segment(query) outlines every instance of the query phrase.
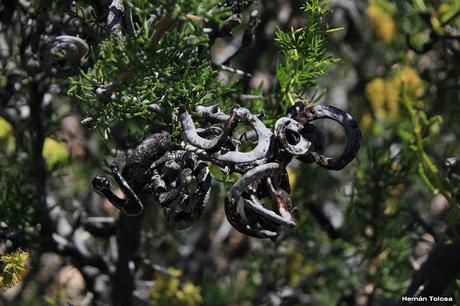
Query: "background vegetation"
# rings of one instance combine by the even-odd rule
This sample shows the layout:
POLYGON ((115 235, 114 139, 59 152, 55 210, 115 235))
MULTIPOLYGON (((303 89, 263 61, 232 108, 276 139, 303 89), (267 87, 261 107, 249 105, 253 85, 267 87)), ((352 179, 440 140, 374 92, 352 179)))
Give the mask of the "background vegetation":
MULTIPOLYGON (((275 305, 399 305, 402 295, 417 296, 437 295, 453 297, 451 305, 460 302, 460 261, 459 216, 460 146, 457 140, 460 129, 460 1, 395 1, 385 0, 320 2, 287 0, 245 1, 214 0, 36 1, 0 1, 0 289, 0 304, 11 305, 275 305), (310 104, 331 104, 349 112, 359 123, 364 136, 359 156, 341 172, 329 171, 312 164, 291 163, 289 170, 294 203, 299 209, 297 227, 285 231, 277 243, 247 237, 230 228, 223 210, 223 196, 233 180, 217 167, 211 168, 214 179, 211 198, 201 220, 188 231, 176 231, 167 226, 160 209, 153 202, 136 222, 138 230, 122 228, 118 210, 90 189, 92 176, 106 172, 112 159, 121 159, 147 135, 167 129, 177 142, 181 127, 174 119, 182 102, 190 109, 196 104, 219 104, 225 111, 238 104, 265 115, 264 121, 269 127, 297 100, 310 104), (163 116, 152 112, 151 103, 163 106, 163 116), (125 265, 130 273, 120 275, 120 265, 125 265), (71 43, 64 41, 63 34, 74 37, 71 43), (132 261, 122 262, 127 252, 132 261)), ((326 121, 320 125, 326 136, 326 152, 338 155, 346 142, 341 127, 326 121)))

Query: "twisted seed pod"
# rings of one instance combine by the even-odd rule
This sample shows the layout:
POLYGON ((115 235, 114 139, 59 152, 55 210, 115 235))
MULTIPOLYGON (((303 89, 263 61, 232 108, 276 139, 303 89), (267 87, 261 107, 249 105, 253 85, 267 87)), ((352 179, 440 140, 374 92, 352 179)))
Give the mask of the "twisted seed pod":
POLYGON ((41 54, 43 68, 50 71, 53 74, 62 75, 64 76, 69 74, 71 69, 79 66, 81 62, 88 52, 89 48, 86 42, 78 37, 67 35, 61 35, 56 37, 55 37, 47 44, 43 48, 41 54))
POLYGON ((248 152, 229 151, 224 153, 220 152, 214 154, 214 158, 218 160, 223 162, 234 163, 249 163, 268 158, 271 152, 271 148, 273 139, 273 134, 258 117, 250 113, 248 109, 240 107, 235 110, 236 118, 237 116, 238 121, 247 123, 249 125, 256 131, 258 140, 256 147, 252 150, 248 152))
POLYGON ((156 168, 152 177, 152 182, 150 185, 154 198, 159 205, 164 208, 164 213, 169 224, 176 229, 185 229, 193 225, 200 217, 207 203, 211 185, 211 176, 207 164, 199 159, 194 153, 184 151, 174 152, 167 152, 164 157, 160 158, 162 162, 156 162, 156 168), (190 192, 188 188, 194 178, 196 182, 197 189, 190 192), (178 201, 178 208, 173 207, 174 201, 178 201), (167 171, 171 169, 171 165, 173 168, 170 176, 167 171), (168 186, 172 186, 175 180, 174 188, 168 186))
POLYGON ((183 130, 183 136, 186 141, 197 148, 207 151, 218 149, 216 153, 209 155, 217 161, 232 164, 244 164, 262 160, 269 157, 273 139, 273 134, 258 117, 250 113, 248 109, 240 107, 235 107, 231 116, 223 116, 218 108, 209 108, 203 107, 199 108, 200 112, 206 116, 216 119, 220 121, 226 119, 222 134, 212 139, 208 139, 200 136, 189 113, 182 106, 181 110, 182 112, 180 118, 183 130), (219 146, 229 137, 232 130, 238 122, 242 122, 246 123, 254 129, 257 134, 258 141, 256 147, 249 152, 228 151, 226 147, 225 150, 219 150, 218 146, 219 146))
POLYGON ((221 129, 222 133, 211 139, 208 139, 199 135, 191 116, 187 111, 183 105, 180 108, 181 113, 180 118, 183 130, 183 137, 192 145, 196 147, 207 151, 212 150, 221 144, 227 137, 232 125, 234 120, 234 116, 229 117, 226 121, 228 126, 224 129, 221 129))
POLYGON ((51 44, 50 53, 55 55, 59 52, 65 52, 67 57, 71 60, 79 60, 83 58, 88 52, 89 48, 86 42, 78 37, 67 35, 62 35, 55 37, 51 44))
POLYGON ((216 106, 199 106, 195 108, 201 117, 218 124, 204 128, 196 128, 192 118, 183 105, 179 108, 183 139, 188 143, 183 150, 171 150, 173 146, 169 133, 165 132, 155 134, 145 140, 127 157, 124 169, 121 174, 116 163, 111 166, 113 176, 125 194, 126 199, 120 199, 111 192, 111 181, 102 177, 96 177, 93 181, 94 188, 109 199, 112 203, 126 214, 133 215, 142 213, 143 207, 137 194, 152 193, 155 200, 163 209, 168 223, 178 229, 188 228, 200 217, 207 203, 211 184, 211 178, 207 164, 203 160, 210 161, 229 171, 235 171, 244 174, 230 189, 225 197, 225 211, 230 224, 236 229, 244 234, 258 238, 277 238, 281 226, 294 227, 295 223, 294 214, 296 210, 292 205, 290 194, 289 180, 285 166, 294 156, 304 162, 315 162, 328 169, 339 170, 346 166, 356 155, 359 149, 361 133, 355 121, 349 114, 331 106, 319 105, 307 108, 301 103, 297 103, 288 109, 286 116, 281 118, 275 123, 274 134, 266 127, 259 117, 252 114, 248 109, 237 106, 233 109, 231 115, 226 115, 216 106), (324 145, 321 131, 311 123, 320 119, 332 119, 344 127, 348 143, 343 153, 337 158, 322 155, 324 145), (237 140, 232 138, 232 132, 239 122, 249 124, 257 135, 257 144, 251 152, 237 152, 237 140), (268 196, 272 202, 272 209, 265 208, 259 200, 268 196), (189 191, 192 181, 196 182, 197 189, 189 191), (272 159, 279 162, 266 163, 272 159))
POLYGON ((303 125, 293 119, 286 117, 281 117, 275 124, 275 136, 281 145, 285 150, 291 154, 296 156, 301 155, 305 155, 309 150, 311 146, 311 142, 305 138, 302 134, 302 130, 305 129, 303 125), (296 144, 292 144, 288 137, 287 131, 294 135, 298 140, 296 144))
POLYGON ((230 117, 230 116, 222 112, 220 108, 216 105, 210 106, 204 106, 198 105, 200 106, 196 106, 196 110, 200 115, 202 118, 210 120, 217 122, 223 122, 227 121, 230 117))
POLYGON ((361 132, 355 120, 351 116, 351 115, 335 107, 327 105, 317 105, 312 107, 307 108, 300 112, 296 118, 297 121, 305 126, 313 121, 321 119, 332 119, 344 127, 347 140, 347 144, 342 154, 337 158, 324 156, 323 154, 316 152, 311 152, 309 153, 320 166, 332 170, 341 170, 356 157, 360 147, 361 132))
MULTIPOLYGON (((247 172, 231 187, 226 196, 225 201, 225 213, 230 224, 236 229, 242 233, 257 238, 273 238, 277 236, 277 232, 271 230, 256 228, 249 224, 243 219, 238 211, 238 203, 243 194, 255 180, 270 176, 285 168, 280 163, 268 163, 255 167, 247 172)), ((256 206, 255 209, 259 210, 262 215, 266 217, 274 217, 271 213, 258 209, 256 206)))

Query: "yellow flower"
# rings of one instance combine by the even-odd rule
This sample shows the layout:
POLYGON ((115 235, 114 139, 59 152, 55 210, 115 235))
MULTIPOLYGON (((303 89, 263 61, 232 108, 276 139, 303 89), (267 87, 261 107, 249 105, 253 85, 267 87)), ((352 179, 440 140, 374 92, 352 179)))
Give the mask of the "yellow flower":
POLYGON ((377 118, 382 118, 385 113, 384 105, 385 107, 385 80, 381 78, 375 78, 375 79, 367 83, 365 87, 365 93, 371 104, 371 106, 377 118))
POLYGON ((411 67, 407 66, 406 66, 401 69, 401 70, 397 79, 400 84, 404 84, 407 88, 408 94, 413 97, 415 98, 419 98, 423 93, 423 84, 422 80, 415 69, 411 67))
POLYGON ((153 306, 161 306, 165 305, 172 306, 197 306, 202 304, 203 300, 200 292, 200 288, 189 282, 181 283, 179 278, 182 274, 180 270, 171 268, 167 270, 172 274, 170 275, 166 275, 157 273, 154 279, 154 286, 150 292, 150 304, 153 306))
POLYGON ((451 8, 449 4, 447 3, 442 3, 437 9, 438 13, 441 15, 443 15, 450 12, 451 8))
POLYGON ((395 116, 399 114, 400 98, 400 86, 398 82, 394 79, 390 79, 385 81, 385 94, 386 108, 391 115, 395 116))
POLYGON ((390 15, 377 5, 372 2, 368 7, 366 13, 371 23, 372 28, 375 33, 380 40, 385 43, 390 43, 393 39, 395 35, 395 23, 391 15, 390 15))
MULTIPOLYGON (((415 69, 406 65, 394 76, 386 79, 380 78, 376 78, 366 84, 365 91, 366 95, 370 102, 373 111, 377 119, 387 119, 387 116, 391 118, 398 115, 400 110, 400 95, 402 86, 405 86, 408 95, 413 98, 419 98, 423 93, 424 89, 422 80, 415 69)), ((364 123, 370 123, 369 118, 364 118, 368 121, 364 123)))
POLYGON ((370 113, 366 113, 362 116, 361 121, 361 123, 360 124, 363 129, 364 130, 368 130, 371 126, 373 122, 373 118, 371 114, 370 113))
POLYGON ((183 294, 184 293, 185 298, 185 302, 189 303, 186 305, 198 305, 202 304, 203 300, 200 291, 199 287, 196 287, 193 283, 189 282, 187 282, 183 285, 182 290, 183 294))
POLYGON ((56 165, 67 160, 69 155, 66 145, 64 143, 51 138, 46 138, 44 143, 43 152, 43 157, 45 158, 48 169, 52 169, 56 165))
POLYGON ((0 149, 1 149, 8 153, 14 151, 15 145, 15 139, 12 126, 8 121, 1 117, 0 118, 0 149))
POLYGON ((0 291, 2 291, 12 287, 18 284, 26 273, 27 273, 29 268, 28 264, 28 260, 30 256, 28 252, 22 250, 18 250, 12 253, 4 255, 0 257, 0 261, 3 266, 3 270, 0 274, 0 291))
POLYGON ((3 139, 8 137, 12 135, 13 133, 13 128, 11 124, 7 121, 4 118, 0 117, 0 139, 3 139))

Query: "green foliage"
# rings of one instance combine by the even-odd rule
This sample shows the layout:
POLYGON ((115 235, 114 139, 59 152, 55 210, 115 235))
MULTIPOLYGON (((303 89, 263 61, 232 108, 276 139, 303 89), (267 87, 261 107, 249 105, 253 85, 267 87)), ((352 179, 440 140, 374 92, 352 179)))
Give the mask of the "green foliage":
POLYGON ((27 165, 28 160, 23 155, 22 157, 5 155, 0 151, 0 166, 2 170, 0 173, 0 209, 1 221, 8 223, 6 224, 14 223, 18 230, 23 230, 37 222, 36 207, 37 202, 34 196, 34 186, 30 176, 31 172, 27 165))
POLYGON ((432 159, 428 154, 426 150, 426 145, 432 138, 433 131, 432 127, 442 123, 442 117, 438 115, 433 116, 430 118, 428 114, 422 110, 418 110, 414 107, 414 103, 404 90, 402 100, 407 112, 408 112, 410 119, 410 128, 413 137, 410 142, 407 143, 411 149, 417 154, 417 169, 419 175, 425 184, 433 194, 441 194, 449 203, 454 212, 454 219, 460 216, 460 208, 454 199, 451 192, 448 190, 453 190, 453 187, 447 177, 442 175, 440 171, 432 159))
POLYGON ((281 60, 278 64, 276 74, 279 82, 281 99, 284 105, 288 105, 292 104, 302 97, 306 90, 315 85, 317 78, 326 74, 328 68, 333 64, 337 62, 336 58, 326 55, 326 47, 325 45, 327 32, 334 31, 338 29, 329 29, 324 19, 327 11, 324 6, 324 1, 307 1, 303 8, 306 22, 305 26, 285 32, 278 28, 275 33, 277 43, 283 56, 281 60))
POLYGON ((230 15, 229 8, 217 8, 218 1, 195 2, 191 1, 175 1, 173 6, 167 1, 158 6, 146 1, 129 1, 128 5, 136 21, 133 25, 133 33, 121 39, 108 39, 102 42, 101 47, 93 50, 98 61, 87 71, 82 71, 80 75, 73 79, 69 94, 75 97, 86 106, 88 116, 83 121, 93 127, 103 128, 105 137, 109 134, 108 127, 117 122, 133 122, 143 136, 155 129, 165 129, 176 133, 178 127, 172 126, 171 115, 177 113, 179 103, 192 107, 197 104, 222 103, 225 93, 231 91, 231 86, 222 86, 216 78, 218 70, 210 64, 209 38, 204 29, 204 18, 211 18, 218 21, 230 15), (152 114, 147 107, 154 102, 165 107, 169 116, 160 116, 152 114), (98 93, 98 88, 108 90, 102 94, 98 93))

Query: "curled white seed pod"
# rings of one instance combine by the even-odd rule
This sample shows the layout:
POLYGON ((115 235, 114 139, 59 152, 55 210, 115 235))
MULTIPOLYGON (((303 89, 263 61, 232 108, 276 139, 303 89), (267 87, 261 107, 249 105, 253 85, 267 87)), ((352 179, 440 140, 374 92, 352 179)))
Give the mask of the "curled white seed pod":
POLYGON ((273 134, 257 116, 251 114, 249 110, 245 108, 241 107, 235 110, 238 121, 247 123, 254 129, 257 134, 258 140, 256 147, 252 150, 248 152, 231 151, 223 153, 219 152, 213 155, 214 158, 218 160, 223 162, 234 163, 248 163, 260 160, 262 160, 270 155, 270 151, 272 142, 273 134))
POLYGON ((230 117, 230 116, 222 112, 220 108, 216 105, 208 106, 198 105, 197 107, 196 105, 196 110, 200 115, 202 117, 206 119, 209 119, 218 122, 223 122, 227 121, 230 117))
MULTIPOLYGON (((221 137, 211 139, 207 139, 200 136, 198 134, 191 116, 188 112, 184 110, 180 116, 180 120, 183 128, 183 137, 192 145, 205 150, 209 150, 213 148, 219 144, 221 140, 221 137)), ((226 135, 222 135, 223 138, 226 135)))
POLYGON ((276 121, 274 130, 275 136, 279 141, 283 149, 292 154, 297 156, 306 154, 309 150, 311 146, 311 142, 304 138, 301 132, 304 126, 291 118, 283 117, 276 121), (287 133, 289 131, 297 138, 292 140, 294 141, 289 141, 287 133))
MULTIPOLYGON (((278 233, 270 230, 257 228, 244 221, 238 211, 238 203, 243 194, 248 188, 254 180, 264 178, 274 174, 283 169, 283 165, 276 163, 268 163, 256 167, 246 172, 230 189, 227 193, 225 199, 225 210, 226 216, 230 224, 241 233, 258 238, 272 238, 277 237, 278 233)), ((293 225, 279 216, 274 219, 274 215, 266 210, 263 210, 254 205, 249 208, 259 210, 258 214, 266 217, 268 216, 278 223, 284 223, 289 226, 293 225)))

